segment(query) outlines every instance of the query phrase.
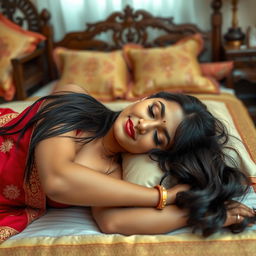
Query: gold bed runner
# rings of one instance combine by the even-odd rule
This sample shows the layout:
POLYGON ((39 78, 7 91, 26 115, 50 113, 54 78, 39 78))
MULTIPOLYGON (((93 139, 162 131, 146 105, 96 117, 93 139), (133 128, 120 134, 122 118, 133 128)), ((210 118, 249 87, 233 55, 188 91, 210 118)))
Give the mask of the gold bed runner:
POLYGON ((144 235, 125 236, 117 235, 83 235, 79 236, 47 237, 28 238, 13 242, 14 241, 8 240, 0 246, 0 255, 13 255, 14 251, 19 253, 16 255, 55 255, 84 256, 114 255, 123 256, 153 256, 157 255, 166 256, 188 256, 209 255, 213 256, 228 255, 236 256, 247 255, 255 255, 256 231, 248 231, 237 235, 233 235, 229 233, 225 233, 221 235, 217 234, 205 239, 196 235, 188 234, 182 234, 173 236, 163 235, 148 236, 144 235))
POLYGON ((202 100, 210 100, 217 101, 225 103, 232 117, 234 123, 240 135, 244 142, 253 161, 256 163, 256 128, 255 128, 253 123, 248 114, 247 110, 240 100, 239 100, 234 96, 230 94, 226 93, 222 93, 224 94, 216 95, 193 95, 195 96, 202 100))

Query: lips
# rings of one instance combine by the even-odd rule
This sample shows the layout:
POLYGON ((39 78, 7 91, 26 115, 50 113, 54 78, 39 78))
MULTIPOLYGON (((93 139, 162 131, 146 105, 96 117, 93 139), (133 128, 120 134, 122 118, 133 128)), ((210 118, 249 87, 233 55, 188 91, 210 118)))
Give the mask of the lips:
POLYGON ((133 123, 131 119, 130 120, 130 116, 125 124, 125 130, 128 135, 129 136, 133 139, 135 139, 135 132, 133 123))

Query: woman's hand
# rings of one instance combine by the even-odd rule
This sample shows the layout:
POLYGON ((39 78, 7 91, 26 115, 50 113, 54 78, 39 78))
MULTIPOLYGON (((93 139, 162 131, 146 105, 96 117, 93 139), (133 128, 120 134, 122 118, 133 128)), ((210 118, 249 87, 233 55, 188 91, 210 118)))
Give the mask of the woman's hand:
POLYGON ((179 184, 167 190, 168 195, 167 196, 167 205, 174 204, 176 199, 176 194, 180 192, 186 191, 190 189, 190 186, 186 184, 179 184))
POLYGON ((223 227, 226 227, 235 224, 241 223, 244 219, 246 217, 255 217, 256 215, 255 211, 247 206, 243 204, 236 201, 230 201, 232 202, 228 204, 227 209, 227 217, 223 227))

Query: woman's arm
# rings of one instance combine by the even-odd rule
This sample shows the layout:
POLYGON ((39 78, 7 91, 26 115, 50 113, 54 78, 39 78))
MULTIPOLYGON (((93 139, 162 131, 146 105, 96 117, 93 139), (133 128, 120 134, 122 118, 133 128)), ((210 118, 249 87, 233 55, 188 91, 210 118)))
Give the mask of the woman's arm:
POLYGON ((107 233, 117 233, 126 235, 141 234, 160 234, 169 232, 182 227, 186 226, 187 217, 186 216, 186 211, 180 209, 174 205, 168 205, 163 210, 159 210, 152 208, 147 207, 141 208, 99 208, 97 207, 92 209, 93 216, 99 227, 102 232, 107 233))
POLYGON ((85 89, 78 85, 74 84, 69 84, 65 85, 61 85, 59 87, 58 85, 54 88, 53 93, 65 91, 66 92, 83 93, 86 94, 88 93, 86 92, 85 89))
MULTIPOLYGON (((159 198, 158 190, 152 188, 148 188, 113 178, 78 164, 74 162, 76 154, 76 145, 72 137, 75 136, 75 132, 73 131, 62 135, 41 141, 36 147, 35 152, 35 159, 41 182, 44 190, 48 197, 53 200, 61 203, 73 205, 90 206, 148 206, 153 207, 157 205, 159 198), (62 137, 64 136, 71 136, 69 137, 62 137)), ((168 205, 174 202, 178 190, 172 189, 168 191, 168 205)))
MULTIPOLYGON (((105 233, 117 233, 126 235, 141 234, 160 234, 170 232, 176 229, 186 226, 188 217, 186 210, 182 210, 174 205, 170 205, 161 210, 157 210, 153 208, 144 207, 142 208, 125 208, 103 207, 92 207, 92 214, 101 231, 105 233)), ((255 216, 255 212, 250 208, 238 202, 234 202, 227 208, 227 218, 223 226, 225 227, 237 223, 237 217, 238 213, 240 217, 239 223, 243 221, 245 217, 251 217, 255 216)), ((121 179, 121 172, 118 171, 111 174, 114 178, 121 179)))
MULTIPOLYGON (((180 209, 174 205, 170 205, 161 210, 154 209, 153 207, 129 208, 100 207, 93 207, 92 212, 93 216, 101 231, 105 233, 117 233, 126 235, 141 234, 157 234, 166 233, 171 231, 185 226, 187 220, 186 215, 186 211, 180 209)), ((121 171, 119 170, 109 174, 113 177, 117 179, 121 179, 121 171)))

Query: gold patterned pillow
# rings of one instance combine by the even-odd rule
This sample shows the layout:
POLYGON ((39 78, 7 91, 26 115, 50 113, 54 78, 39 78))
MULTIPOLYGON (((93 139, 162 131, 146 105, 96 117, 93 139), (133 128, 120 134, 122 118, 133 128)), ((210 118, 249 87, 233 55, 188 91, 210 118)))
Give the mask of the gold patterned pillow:
POLYGON ((203 46, 203 41, 200 33, 181 40, 174 45, 167 47, 163 47, 144 49, 137 49, 133 47, 129 49, 126 48, 126 55, 128 56, 132 71, 133 81, 131 84, 127 98, 131 99, 148 95, 158 91, 184 92, 189 93, 219 93, 219 88, 218 83, 213 79, 203 76, 200 65, 197 59, 197 57, 203 46))
POLYGON ((0 62, 0 96, 4 97, 7 101, 13 99, 15 92, 15 87, 12 75, 12 70, 11 59, 20 57, 26 54, 33 52, 37 46, 38 43, 45 39, 43 35, 33 32, 27 31, 23 29, 9 20, 0 13, 0 57, 1 55, 0 62))
POLYGON ((107 101, 122 98, 127 90, 128 78, 129 78, 126 64, 121 51, 103 52, 92 51, 72 50, 59 47, 54 50, 54 58, 61 76, 57 84, 60 89, 61 85, 72 84, 76 84, 84 88, 89 94, 102 101, 107 101))

